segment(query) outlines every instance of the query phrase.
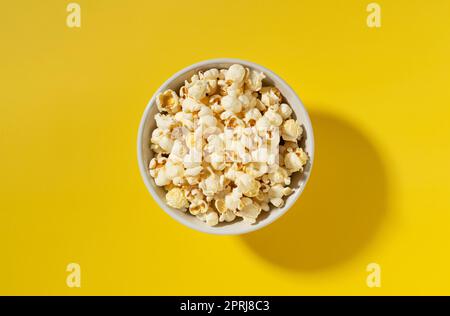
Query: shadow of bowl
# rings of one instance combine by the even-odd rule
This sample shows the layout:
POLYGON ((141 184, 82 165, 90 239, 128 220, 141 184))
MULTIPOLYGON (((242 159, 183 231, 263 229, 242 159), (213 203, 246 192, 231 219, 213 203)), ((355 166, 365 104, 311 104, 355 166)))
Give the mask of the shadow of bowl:
POLYGON ((241 236, 244 243, 260 256, 277 265, 294 270, 314 270, 331 267, 352 257, 368 243, 378 230, 387 208, 387 181, 382 161, 375 148, 362 133, 343 120, 327 114, 311 112, 311 117, 315 136, 316 148, 314 165, 310 179, 302 195, 292 208, 279 220, 262 230, 241 236))

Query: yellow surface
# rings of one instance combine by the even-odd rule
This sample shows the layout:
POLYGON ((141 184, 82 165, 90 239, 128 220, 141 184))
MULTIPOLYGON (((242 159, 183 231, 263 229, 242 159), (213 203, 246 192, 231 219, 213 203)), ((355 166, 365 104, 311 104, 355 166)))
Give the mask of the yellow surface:
POLYGON ((66 1, 14 1, 1 3, 0 98, 0 193, 0 294, 181 294, 185 295, 272 294, 324 295, 337 294, 450 294, 450 137, 450 42, 450 1, 378 1, 382 10, 382 28, 376 29, 366 27, 366 1, 94 1, 80 0, 82 21, 80 30, 66 27, 66 1), (141 114, 154 91, 176 71, 199 60, 221 57, 234 57, 254 61, 276 71, 298 92, 311 114, 317 142, 315 169, 303 196, 288 214, 264 230, 241 237, 212 236, 193 231, 172 220, 156 205, 141 180, 136 160, 136 137, 141 114), (81 288, 66 287, 66 265, 72 262, 81 264, 81 288), (382 288, 368 288, 366 266, 373 261, 381 265, 382 288))

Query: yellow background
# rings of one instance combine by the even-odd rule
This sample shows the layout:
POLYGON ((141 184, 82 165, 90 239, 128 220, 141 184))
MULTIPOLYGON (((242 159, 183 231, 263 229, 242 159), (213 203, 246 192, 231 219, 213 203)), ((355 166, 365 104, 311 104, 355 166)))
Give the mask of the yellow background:
POLYGON ((450 1, 378 1, 382 9, 382 28, 376 29, 366 27, 366 1, 145 1, 81 0, 81 29, 66 27, 66 1, 16 1, 1 2, 0 45, 0 176, 0 294, 123 294, 224 295, 235 294, 276 295, 355 294, 359 295, 404 294, 450 294, 450 139, 450 59, 450 1), (293 86, 309 109, 316 135, 316 162, 310 182, 294 209, 268 228, 243 236, 212 236, 188 229, 167 216, 152 199, 139 175, 136 153, 137 130, 143 110, 155 90, 175 72, 197 61, 221 56, 248 59, 272 69, 293 86), (381 264, 382 288, 366 287, 366 265, 372 262, 381 264), (81 264, 81 288, 66 287, 66 265, 72 261, 81 264))

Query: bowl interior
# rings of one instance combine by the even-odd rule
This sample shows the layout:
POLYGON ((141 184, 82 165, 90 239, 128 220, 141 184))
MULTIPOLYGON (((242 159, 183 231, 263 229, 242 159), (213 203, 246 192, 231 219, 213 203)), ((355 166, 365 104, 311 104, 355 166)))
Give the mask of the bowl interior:
POLYGON ((139 132, 138 147, 138 155, 141 173, 148 188, 151 193, 160 206, 172 217, 182 223, 194 229, 209 233, 222 234, 240 234, 255 230, 265 226, 274 221, 289 209, 300 195, 303 190, 309 176, 313 162, 314 148, 314 142, 311 124, 307 113, 303 105, 298 97, 292 89, 280 78, 268 69, 250 62, 239 60, 212 60, 199 63, 191 66, 177 73, 163 84, 151 99, 143 116, 139 132), (248 68, 264 72, 267 78, 264 80, 264 84, 276 86, 282 94, 285 100, 292 108, 295 116, 303 126, 304 132, 302 140, 305 145, 305 149, 310 158, 302 174, 295 174, 291 179, 291 186, 294 190, 294 193, 287 197, 285 205, 281 208, 272 208, 270 212, 262 212, 255 224, 250 225, 239 220, 229 223, 221 223, 217 226, 211 227, 207 225, 195 217, 189 214, 170 207, 165 202, 165 190, 157 186, 152 177, 148 174, 147 169, 150 161, 153 157, 153 153, 149 148, 151 133, 156 127, 156 123, 154 117, 158 112, 155 102, 155 97, 158 93, 167 89, 171 89, 177 92, 187 79, 199 71, 214 68, 227 68, 236 62, 248 68))

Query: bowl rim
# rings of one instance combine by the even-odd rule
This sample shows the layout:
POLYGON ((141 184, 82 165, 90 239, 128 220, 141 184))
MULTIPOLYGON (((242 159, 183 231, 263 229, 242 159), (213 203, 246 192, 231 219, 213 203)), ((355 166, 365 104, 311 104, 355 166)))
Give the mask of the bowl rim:
POLYGON ((265 67, 253 62, 236 58, 214 58, 200 61, 190 65, 178 71, 165 81, 154 93, 150 100, 147 104, 140 121, 137 140, 137 155, 139 168, 141 176, 148 190, 153 198, 162 209, 171 217, 178 222, 194 230, 206 233, 218 235, 237 235, 244 234, 258 230, 269 225, 278 219, 288 211, 295 203, 302 194, 310 177, 313 168, 315 145, 313 130, 309 115, 303 103, 295 91, 290 85, 279 76, 265 67), (264 72, 268 77, 278 84, 283 85, 292 92, 293 97, 296 98, 304 113, 304 124, 310 139, 311 146, 308 150, 309 162, 309 169, 301 187, 294 192, 293 198, 289 199, 283 207, 279 208, 279 212, 272 217, 270 217, 259 223, 240 228, 235 231, 224 231, 219 228, 197 225, 180 217, 176 217, 173 212, 159 196, 150 180, 144 160, 143 155, 143 148, 142 144, 144 136, 144 126, 148 119, 149 113, 154 105, 156 97, 160 92, 164 90, 175 80, 179 77, 197 68, 201 68, 213 64, 240 64, 264 72))

